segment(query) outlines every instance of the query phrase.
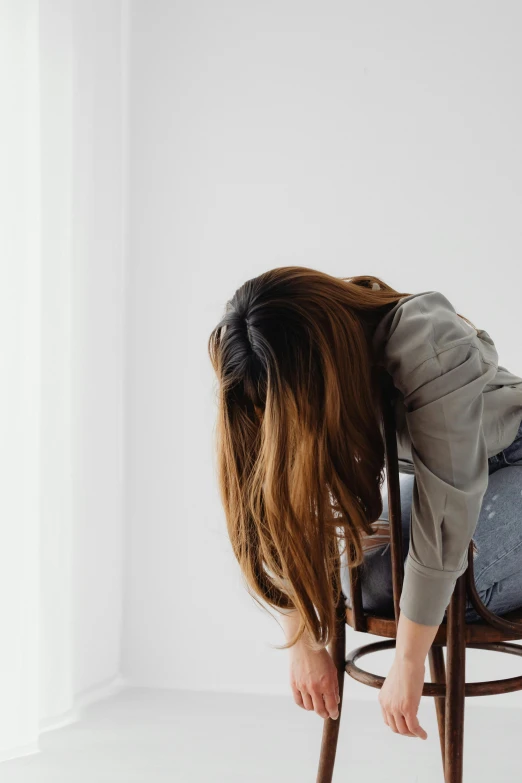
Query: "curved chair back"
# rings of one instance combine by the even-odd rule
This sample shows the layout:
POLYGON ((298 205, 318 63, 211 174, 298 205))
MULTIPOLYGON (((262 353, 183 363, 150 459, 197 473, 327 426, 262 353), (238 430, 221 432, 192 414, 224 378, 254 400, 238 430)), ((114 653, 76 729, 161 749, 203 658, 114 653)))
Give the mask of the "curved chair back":
MULTIPOLYGON (((396 430, 395 402, 397 395, 397 390, 389 373, 383 370, 380 376, 380 398, 385 446, 385 461, 388 498, 388 510, 390 529, 390 547, 392 567, 392 585, 395 622, 397 626, 400 611, 399 604, 404 578, 404 564, 402 530, 402 523, 396 430)), ((366 621, 363 609, 361 582, 361 566, 350 567, 350 589, 352 598, 353 614, 353 629, 359 631, 366 631, 366 621)))

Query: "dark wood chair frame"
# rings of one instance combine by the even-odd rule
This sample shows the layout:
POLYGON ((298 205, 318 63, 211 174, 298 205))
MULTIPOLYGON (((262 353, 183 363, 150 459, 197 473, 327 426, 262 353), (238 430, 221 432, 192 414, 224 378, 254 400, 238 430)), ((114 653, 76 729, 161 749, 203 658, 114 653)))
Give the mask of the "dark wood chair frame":
MULTIPOLYGON (((469 545, 467 570, 457 579, 444 622, 440 625, 428 655, 431 681, 424 684, 422 695, 434 697, 437 717, 444 778, 445 783, 463 783, 464 713, 465 697, 505 693, 522 690, 522 676, 489 681, 465 683, 466 647, 479 648, 522 656, 522 645, 507 642, 522 639, 522 608, 500 616, 491 612, 481 601, 475 583, 473 567, 473 539, 469 545), (471 623, 465 623, 466 595, 482 620, 471 623), (447 649, 447 666, 442 652, 445 645, 447 649)), ((376 688, 382 687, 385 678, 359 668, 357 660, 370 653, 395 647, 404 569, 399 473, 397 451, 395 408, 396 389, 389 374, 383 371, 381 389, 382 414, 385 444, 394 614, 393 618, 374 615, 363 611, 360 566, 349 568, 352 609, 346 605, 342 591, 337 608, 337 633, 328 647, 338 671, 340 700, 338 720, 325 718, 317 783, 331 783, 332 779, 343 703, 343 689, 345 672, 363 684, 376 688), (389 638, 384 641, 363 645, 346 655, 346 622, 355 630, 389 638)))

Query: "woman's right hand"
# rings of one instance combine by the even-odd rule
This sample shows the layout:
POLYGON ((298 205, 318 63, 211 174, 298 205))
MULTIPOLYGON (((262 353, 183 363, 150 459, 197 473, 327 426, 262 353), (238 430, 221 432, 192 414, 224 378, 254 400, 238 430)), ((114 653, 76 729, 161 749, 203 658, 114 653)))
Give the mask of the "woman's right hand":
POLYGON ((290 679, 295 703, 304 709, 315 712, 323 718, 337 719, 339 715, 338 706, 340 700, 339 696, 338 673, 327 648, 316 650, 312 649, 300 640, 289 649, 290 655, 290 679))

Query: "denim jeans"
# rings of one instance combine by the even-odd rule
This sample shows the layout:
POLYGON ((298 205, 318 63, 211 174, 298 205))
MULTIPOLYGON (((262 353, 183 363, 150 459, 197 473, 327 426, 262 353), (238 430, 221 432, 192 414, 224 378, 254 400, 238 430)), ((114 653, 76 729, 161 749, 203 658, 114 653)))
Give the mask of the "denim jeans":
MULTIPOLYGON (((517 434, 513 442, 502 451, 488 459, 489 479, 476 528, 473 537, 477 549, 473 561, 475 581, 481 600, 494 614, 502 614, 522 606, 522 420, 517 434)), ((393 603, 390 543, 379 548, 367 551, 361 569, 361 581, 363 608, 368 612, 393 617, 393 603)), ((414 475, 399 473, 404 557, 408 552, 410 532, 409 527, 414 479, 414 475)), ((342 587, 347 606, 351 606, 348 567, 343 556, 341 571, 342 587)), ((481 619, 467 598, 466 603, 466 622, 475 622, 481 619)), ((383 512, 381 519, 389 521, 388 510, 387 488, 385 483, 382 488, 383 512)), ((443 621, 447 621, 447 609, 443 621)))

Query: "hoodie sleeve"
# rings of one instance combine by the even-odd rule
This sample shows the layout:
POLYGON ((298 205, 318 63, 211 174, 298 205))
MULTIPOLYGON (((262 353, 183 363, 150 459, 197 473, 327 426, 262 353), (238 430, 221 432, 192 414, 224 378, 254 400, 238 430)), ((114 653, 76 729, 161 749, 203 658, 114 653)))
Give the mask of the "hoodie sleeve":
POLYGON ((406 419, 412 446, 412 459, 415 473, 410 524, 410 545, 405 564, 404 582, 400 602, 401 611, 413 622, 435 626, 442 622, 457 579, 466 570, 468 546, 475 530, 488 481, 488 464, 487 447, 482 427, 483 389, 497 374, 491 351, 486 360, 476 336, 476 330, 460 317, 446 298, 437 291, 407 301, 398 310, 391 327, 388 343, 387 366, 395 385, 403 393, 406 419))

